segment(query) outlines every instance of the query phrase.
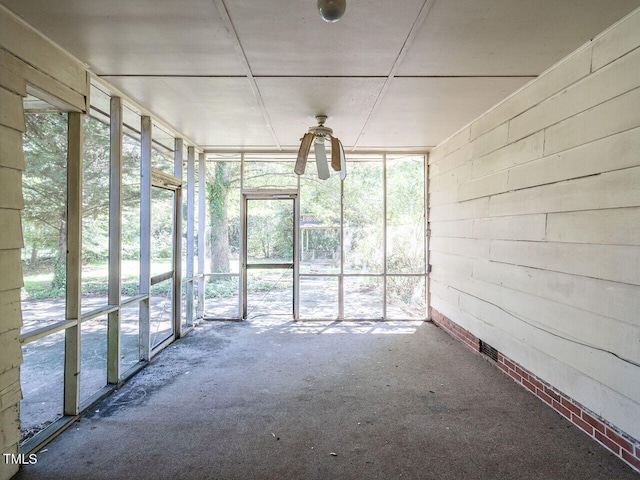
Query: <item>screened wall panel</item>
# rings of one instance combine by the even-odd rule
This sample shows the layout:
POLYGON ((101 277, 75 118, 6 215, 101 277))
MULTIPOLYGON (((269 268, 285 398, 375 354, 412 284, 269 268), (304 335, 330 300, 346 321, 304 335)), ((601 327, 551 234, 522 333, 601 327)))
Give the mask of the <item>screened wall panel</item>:
MULTIPOLYGON (((25 99, 27 129, 23 144, 27 168, 23 177, 25 207, 22 225, 25 246, 22 253, 24 277, 21 305, 25 320, 20 339, 24 358, 20 379, 24 396, 21 406, 22 438, 20 448, 29 451, 67 426, 99 396, 119 384, 177 336, 173 284, 179 273, 174 265, 175 209, 180 213, 180 184, 172 185, 176 192, 155 187, 151 195, 150 166, 174 177, 175 135, 154 120, 127 104, 96 79, 91 79, 91 114, 55 113, 55 108, 32 96, 25 99)), ((195 194, 195 179, 184 189, 195 194)), ((195 218, 188 218, 186 224, 196 228, 195 218)), ((198 243, 194 234, 192 252, 198 243)), ((197 294, 196 285, 189 294, 197 294)))
POLYGON ((108 291, 109 269, 108 263, 109 255, 109 192, 110 170, 110 129, 108 125, 90 116, 84 116, 84 134, 82 190, 82 259, 83 263, 82 276, 82 312, 85 313, 108 304, 108 291))
POLYGON ((80 381, 80 399, 81 403, 87 400, 96 392, 107 384, 107 316, 105 315, 94 319, 84 321, 81 326, 81 358, 80 381))
POLYGON ((205 162, 205 183, 202 187, 205 198, 205 223, 198 232, 204 236, 205 271, 205 289, 203 315, 209 318, 239 318, 239 273, 240 209, 242 168, 239 154, 231 156, 223 156, 219 161, 205 162))
MULTIPOLYGON (((347 177, 343 182, 335 172, 327 181, 318 178, 313 160, 309 161, 303 176, 293 175, 293 161, 286 161, 287 155, 238 154, 232 162, 233 155, 211 154, 206 162, 207 216, 205 232, 207 243, 206 317, 226 318, 235 312, 241 291, 237 285, 238 249, 240 245, 240 231, 233 228, 238 225, 240 192, 252 195, 262 192, 296 191, 300 199, 297 261, 299 265, 299 319, 405 319, 426 318, 425 159, 424 155, 352 155, 347 157, 347 177), (238 179, 245 190, 239 188, 238 179)), ((286 228, 248 201, 247 214, 248 263, 275 261, 286 228)), ((246 296, 255 299, 255 289, 248 281, 246 296)), ((284 290, 272 286, 266 298, 284 290)), ((248 272, 249 279, 256 277, 256 272, 248 272)))
POLYGON ((140 331, 140 307, 139 302, 122 307, 120 314, 120 366, 122 371, 125 371, 139 362, 142 357, 140 349, 140 341, 139 337, 140 331))
POLYGON ((382 161, 368 161, 358 162, 354 161, 348 164, 348 176, 344 183, 344 273, 383 274, 384 258, 383 240, 384 234, 384 201, 383 168, 382 161))
POLYGON ((22 213, 22 223, 24 247, 22 251, 22 258, 24 285, 21 293, 23 322, 21 333, 25 334, 36 329, 65 319, 64 303, 66 284, 66 223, 67 201, 67 141, 68 131, 66 114, 42 113, 27 113, 25 115, 26 130, 23 140, 25 163, 22 186, 24 202, 22 213))
POLYGON ((174 174, 174 159, 175 139, 174 135, 170 133, 161 125, 153 121, 152 128, 152 142, 153 146, 152 153, 152 167, 172 175, 174 174))
POLYGON ((388 156, 386 164, 387 220, 386 218, 387 234, 386 245, 387 273, 404 274, 412 273, 424 275, 426 266, 425 235, 424 157, 412 156, 402 157, 388 156))
POLYGON ((122 236, 121 270, 122 284, 122 295, 123 299, 139 294, 140 254, 140 243, 141 239, 140 226, 141 205, 140 200, 140 154, 140 141, 130 136, 124 136, 123 141, 122 174, 122 222, 121 226, 122 236))
POLYGON ((341 188, 339 176, 333 175, 327 180, 320 180, 311 164, 306 172, 300 179, 301 210, 300 217, 300 250, 301 274, 335 274, 340 273, 341 253, 340 233, 341 219, 341 188))
POLYGON ((245 157, 244 166, 243 189, 250 189, 262 188, 267 189, 278 189, 297 188, 297 175, 293 174, 294 161, 281 161, 265 160, 247 155, 245 157))
POLYGON ((206 202, 206 223, 203 227, 205 237, 206 273, 238 273, 238 257, 240 222, 241 161, 220 161, 207 163, 205 192, 206 202))
POLYGON ((156 284, 151 287, 150 302, 150 327, 151 347, 154 348, 168 338, 174 333, 173 316, 174 312, 173 303, 173 292, 172 288, 173 284, 173 280, 166 280, 156 284))
POLYGON ((337 276, 333 277, 323 277, 303 276, 300 282, 300 292, 301 298, 300 317, 302 320, 307 319, 320 319, 333 320, 338 318, 339 310, 339 280, 337 276))
POLYGON ((422 319, 426 317, 426 282, 424 276, 394 276, 390 275, 386 277, 386 317, 390 319, 402 319, 411 318, 422 319))
POLYGON ((378 320, 384 318, 383 311, 384 292, 383 289, 383 278, 379 276, 372 277, 364 276, 344 277, 344 319, 355 319, 378 320))
POLYGON ((23 358, 23 363, 20 368, 21 372, 22 402, 20 402, 21 436, 23 442, 41 431, 62 415, 63 411, 64 344, 65 340, 64 332, 58 332, 25 345, 22 350, 23 358))

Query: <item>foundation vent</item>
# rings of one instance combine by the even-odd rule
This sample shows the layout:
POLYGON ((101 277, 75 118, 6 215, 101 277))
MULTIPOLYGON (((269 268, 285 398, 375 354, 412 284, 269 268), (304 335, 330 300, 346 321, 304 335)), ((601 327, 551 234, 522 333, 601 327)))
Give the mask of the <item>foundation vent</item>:
POLYGON ((498 350, 486 343, 481 340, 479 342, 480 352, 496 362, 498 362, 498 350))

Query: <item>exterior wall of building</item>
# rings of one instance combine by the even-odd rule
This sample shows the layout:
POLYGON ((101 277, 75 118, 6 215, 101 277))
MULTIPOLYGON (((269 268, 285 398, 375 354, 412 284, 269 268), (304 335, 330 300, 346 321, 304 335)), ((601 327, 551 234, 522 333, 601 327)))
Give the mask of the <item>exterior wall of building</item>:
POLYGON ((471 344, 479 339, 498 350, 499 356, 592 416, 608 429, 585 428, 583 413, 560 412, 638 469, 640 421, 640 10, 635 11, 434 149, 429 156, 429 199, 432 318, 471 344), (609 443, 608 430, 625 441, 609 443))
POLYGON ((4 461, 4 453, 17 454, 20 437, 18 407, 21 396, 19 371, 22 358, 19 338, 22 321, 20 305, 20 289, 22 285, 22 276, 20 250, 23 245, 20 216, 20 211, 23 206, 21 184, 21 178, 24 165, 22 146, 22 133, 25 129, 22 103, 22 99, 26 92, 26 85, 24 80, 10 72, 0 63, 0 156, 0 244, 0 337, 0 447, 3 457, 0 461, 0 478, 8 478, 16 472, 19 465, 13 465, 4 461))

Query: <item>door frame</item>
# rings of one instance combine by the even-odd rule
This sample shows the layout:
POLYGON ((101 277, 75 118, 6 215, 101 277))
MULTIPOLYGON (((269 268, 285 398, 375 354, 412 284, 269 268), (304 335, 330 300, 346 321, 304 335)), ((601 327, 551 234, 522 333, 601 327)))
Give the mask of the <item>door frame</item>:
MULTIPOLYGON (((248 266, 247 262, 248 248, 246 236, 247 232, 247 206, 249 200, 293 200, 294 205, 293 212, 293 296, 292 314, 294 322, 299 319, 300 302, 299 269, 300 258, 299 249, 300 201, 299 191, 295 189, 256 189, 254 190, 243 190, 241 194, 240 231, 240 253, 239 298, 239 313, 242 320, 247 320, 247 274, 248 266)), ((283 264, 263 264, 267 268, 276 268, 283 264)))
MULTIPOLYGON (((182 183, 181 179, 167 173, 151 167, 151 187, 166 190, 173 192, 172 238, 172 261, 171 270, 154 276, 149 278, 150 286, 165 280, 173 279, 171 304, 172 312, 172 334, 154 346, 149 340, 150 352, 150 358, 151 358, 179 337, 181 313, 180 309, 181 303, 181 251, 182 247, 181 226, 182 183)), ((151 203, 150 208, 151 221, 153 222, 153 203, 151 203)), ((151 299, 149 291, 149 309, 151 299)))

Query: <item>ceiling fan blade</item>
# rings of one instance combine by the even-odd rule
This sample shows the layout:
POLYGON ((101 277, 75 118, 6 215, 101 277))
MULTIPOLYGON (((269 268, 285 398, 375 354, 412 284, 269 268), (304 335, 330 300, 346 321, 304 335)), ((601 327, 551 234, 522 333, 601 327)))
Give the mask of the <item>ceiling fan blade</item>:
POLYGON ((331 165, 334 171, 341 171, 341 162, 340 158, 341 144, 338 138, 331 136, 331 165))
POLYGON ((329 169, 327 161, 326 149, 323 141, 315 141, 314 148, 318 173, 318 177, 323 180, 329 179, 330 175, 329 169))
POLYGON ((338 142, 340 154, 340 176, 341 180, 345 179, 347 175, 346 164, 346 159, 343 146, 339 139, 338 142))
POLYGON ((315 137, 314 133, 306 133, 303 137, 298 153, 297 160, 294 168, 294 172, 299 175, 304 174, 307 161, 311 145, 315 137))

